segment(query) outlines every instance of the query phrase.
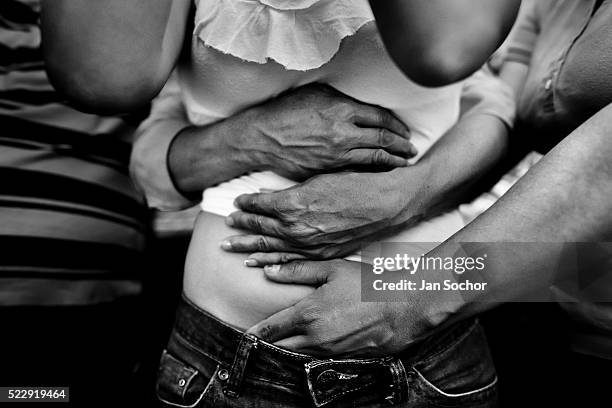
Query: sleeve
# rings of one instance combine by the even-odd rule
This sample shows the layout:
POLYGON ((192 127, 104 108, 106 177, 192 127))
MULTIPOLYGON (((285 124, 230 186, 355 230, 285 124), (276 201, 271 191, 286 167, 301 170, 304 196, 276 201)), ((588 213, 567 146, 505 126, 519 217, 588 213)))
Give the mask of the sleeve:
POLYGON ((130 172, 136 187, 144 193, 148 206, 163 211, 171 211, 183 209, 192 206, 195 202, 181 194, 173 182, 168 166, 168 152, 173 140, 179 132, 190 125, 182 102, 179 85, 175 74, 173 74, 158 97, 153 101, 150 115, 140 126, 137 131, 130 162, 130 172))
POLYGON ((540 29, 539 22, 539 6, 541 6, 542 0, 523 0, 523 2, 516 22, 509 36, 505 58, 504 60, 507 61, 522 63, 526 65, 530 64, 532 56, 540 29))
POLYGON ((482 114, 494 116, 498 118, 510 128, 514 127, 514 123, 516 112, 516 104, 514 92, 511 87, 491 72, 489 68, 485 66, 470 77, 464 82, 461 97, 461 117, 465 117, 477 114, 482 114))

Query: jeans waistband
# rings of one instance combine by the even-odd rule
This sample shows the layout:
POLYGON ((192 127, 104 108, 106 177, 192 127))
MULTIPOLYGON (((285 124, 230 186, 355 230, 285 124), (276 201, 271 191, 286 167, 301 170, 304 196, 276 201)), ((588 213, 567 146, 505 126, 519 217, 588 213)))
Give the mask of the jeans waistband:
MULTIPOLYGON (((315 405, 322 406, 348 393, 363 391, 382 393, 391 404, 405 400, 408 383, 404 363, 425 359, 428 354, 435 353, 436 345, 426 344, 417 346, 399 356, 389 356, 380 358, 330 359, 322 359, 280 348, 234 328, 202 310, 183 297, 178 305, 176 321, 168 348, 190 349, 190 353, 201 354, 215 361, 221 368, 217 376, 224 382, 223 393, 230 397, 238 397, 245 377, 285 385, 310 394, 315 405)), ((449 340, 442 343, 448 344, 449 340)), ((444 347, 441 342, 439 347, 444 347)))

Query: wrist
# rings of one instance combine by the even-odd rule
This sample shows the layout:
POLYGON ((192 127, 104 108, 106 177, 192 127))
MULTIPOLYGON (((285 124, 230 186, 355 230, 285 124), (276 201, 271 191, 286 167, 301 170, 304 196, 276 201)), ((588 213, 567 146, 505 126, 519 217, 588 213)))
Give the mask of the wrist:
POLYGON ((276 146, 269 142, 269 138, 266 137, 266 125, 262 120, 265 116, 263 110, 258 107, 254 107, 239 114, 230 125, 230 136, 226 142, 232 150, 237 160, 241 162, 246 166, 250 167, 249 171, 274 170, 274 165, 280 155, 275 154, 276 146))
POLYGON ((255 170, 250 159, 240 146, 240 142, 236 140, 240 135, 241 128, 230 121, 223 121, 209 126, 189 126, 177 133, 169 148, 168 155, 168 170, 177 190, 187 197, 199 194, 206 188, 249 172, 255 170))
POLYGON ((190 200, 196 196, 197 189, 191 188, 191 180, 187 177, 182 164, 187 159, 186 154, 192 150, 188 149, 184 149, 185 139, 189 137, 188 135, 192 130, 193 126, 186 126, 177 132, 172 139, 169 144, 167 153, 166 164, 169 177, 176 191, 181 195, 190 200))
POLYGON ((430 172, 426 165, 417 164, 406 168, 400 168, 392 170, 389 174, 390 183, 388 188, 398 204, 398 223, 405 224, 412 224, 424 219, 428 210, 432 192, 428 182, 430 172))
POLYGON ((255 138, 253 123, 254 118, 250 111, 246 111, 235 116, 218 123, 218 128, 215 132, 215 137, 208 139, 201 149, 208 151, 209 156, 213 152, 218 158, 229 163, 233 163, 235 167, 240 168, 243 174, 253 171, 261 170, 262 166, 262 159, 254 152, 252 148, 255 138))
MULTIPOLYGON (((417 311, 410 310, 406 313, 416 313, 420 319, 422 330, 427 333, 431 333, 439 329, 454 323, 470 315, 466 310, 469 301, 461 294, 464 293, 456 290, 446 290, 447 285, 452 285, 458 281, 457 276, 451 271, 443 269, 429 269, 425 270, 420 270, 414 275, 410 274, 407 279, 416 280, 418 286, 426 284, 432 289, 424 291, 418 291, 419 301, 415 302, 414 293, 406 295, 407 304, 413 309, 417 303, 417 311)), ((438 254, 435 250, 423 256, 429 259, 435 259, 438 254)))

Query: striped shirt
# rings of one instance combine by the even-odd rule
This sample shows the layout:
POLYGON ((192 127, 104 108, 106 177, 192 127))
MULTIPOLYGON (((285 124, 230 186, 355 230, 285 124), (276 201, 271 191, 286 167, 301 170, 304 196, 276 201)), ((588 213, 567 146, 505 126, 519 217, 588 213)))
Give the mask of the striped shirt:
POLYGON ((85 114, 70 108, 49 83, 44 69, 39 24, 40 0, 0 0, 0 301, 0 305, 52 305, 89 304, 108 301, 140 292, 140 278, 148 216, 142 201, 130 181, 128 167, 134 125, 123 119, 85 114))

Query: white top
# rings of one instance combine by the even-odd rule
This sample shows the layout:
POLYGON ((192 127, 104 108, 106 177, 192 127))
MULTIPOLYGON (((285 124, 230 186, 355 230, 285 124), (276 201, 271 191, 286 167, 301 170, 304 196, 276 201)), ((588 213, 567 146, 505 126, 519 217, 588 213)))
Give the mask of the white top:
MULTIPOLYGON (((420 152, 415 161, 458 120, 461 83, 439 88, 427 88, 419 86, 404 76, 387 54, 375 24, 373 15, 367 0, 196 0, 197 8, 191 61, 179 68, 179 75, 183 100, 190 122, 199 125, 205 125, 231 116, 249 106, 261 103, 289 89, 313 82, 324 83, 357 100, 389 109, 411 129, 413 143, 420 152)), ((201 207, 205 211, 224 216, 236 210, 232 202, 240 194, 258 192, 262 189, 282 189, 292 186, 295 182, 268 171, 246 175, 205 190, 201 207)), ((443 234, 428 235, 428 241, 444 240, 464 224, 457 212, 450 227, 445 225, 443 234)))

